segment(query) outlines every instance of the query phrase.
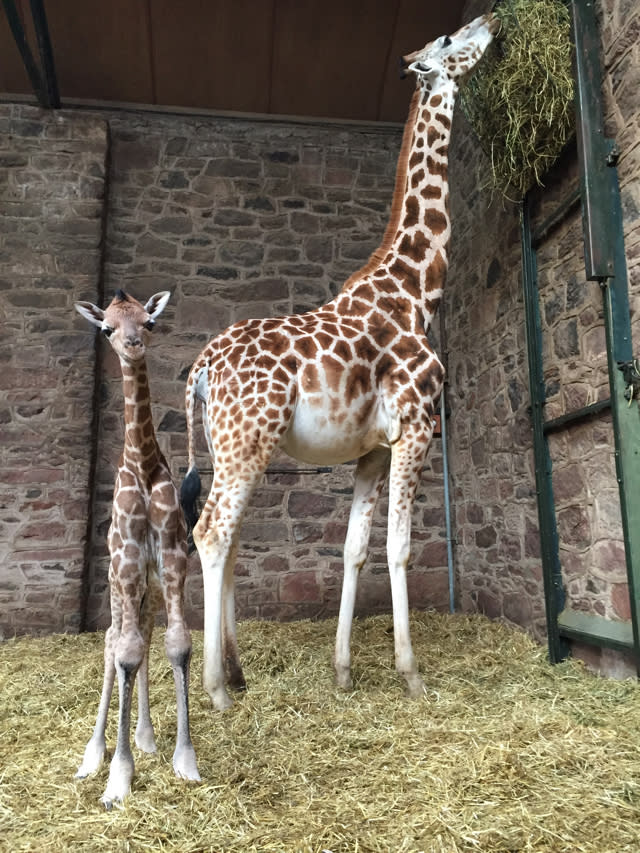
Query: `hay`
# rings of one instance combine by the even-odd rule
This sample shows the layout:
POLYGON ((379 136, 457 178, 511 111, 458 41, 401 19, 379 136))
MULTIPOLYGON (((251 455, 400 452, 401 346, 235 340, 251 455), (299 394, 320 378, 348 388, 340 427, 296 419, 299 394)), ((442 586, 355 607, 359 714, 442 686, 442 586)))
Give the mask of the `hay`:
POLYGON ((501 21, 501 30, 461 94, 462 107, 491 163, 491 186, 510 196, 522 197, 534 184, 542 184, 542 178, 553 164, 572 134, 574 121, 572 55, 569 12, 565 0, 503 0, 494 11, 501 21))
MULTIPOLYGON (((454 853, 510 851, 544 853, 619 853, 640 850, 640 689, 635 681, 617 682, 591 677, 576 661, 550 668, 544 651, 523 634, 482 618, 433 614, 412 614, 412 634, 428 687, 424 700, 408 701, 393 670, 391 617, 374 617, 354 623, 354 693, 344 694, 332 687, 331 660, 335 623, 241 623, 240 643, 250 688, 225 715, 212 712, 199 684, 203 635, 196 633, 192 693, 192 731, 204 783, 190 786, 175 779, 171 767, 175 721, 172 675, 163 654, 161 629, 156 632, 152 658, 151 702, 159 749, 156 757, 136 753, 137 770, 132 795, 124 807, 106 813, 98 801, 106 780, 107 768, 84 782, 72 779, 94 722, 101 680, 103 634, 14 640, 0 646, 0 849, 13 851, 173 851, 343 853, 454 853)), ((113 749, 116 724, 112 712, 107 743, 113 749)))

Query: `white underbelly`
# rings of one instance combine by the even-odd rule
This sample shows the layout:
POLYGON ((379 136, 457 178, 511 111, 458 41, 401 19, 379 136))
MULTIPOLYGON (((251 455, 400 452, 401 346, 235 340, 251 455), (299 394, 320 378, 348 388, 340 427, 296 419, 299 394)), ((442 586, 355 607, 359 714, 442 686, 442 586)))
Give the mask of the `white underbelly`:
POLYGON ((387 418, 383 408, 375 404, 364 418, 366 404, 364 400, 344 417, 330 414, 329 408, 316 398, 303 398, 297 401, 296 408, 290 425, 281 443, 282 449, 289 455, 301 461, 316 464, 337 464, 358 458, 376 447, 389 446, 387 418))

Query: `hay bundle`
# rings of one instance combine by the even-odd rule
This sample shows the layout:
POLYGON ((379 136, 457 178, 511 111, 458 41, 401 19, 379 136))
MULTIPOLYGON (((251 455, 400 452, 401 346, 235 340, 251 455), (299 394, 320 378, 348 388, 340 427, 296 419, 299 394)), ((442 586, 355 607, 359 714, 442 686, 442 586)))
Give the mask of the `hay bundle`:
MULTIPOLYGON (((390 616, 355 621, 353 632, 354 692, 346 695, 332 686, 331 658, 336 622, 242 623, 238 631, 249 689, 226 714, 213 713, 200 685, 203 634, 194 634, 191 730, 204 782, 192 786, 175 779, 171 765, 175 725, 174 681, 163 651, 162 631, 156 631, 151 656, 151 706, 159 753, 152 757, 134 750, 137 767, 132 793, 124 807, 107 813, 99 802, 109 768, 82 782, 72 778, 94 722, 101 680, 103 634, 18 640, 0 644, 0 851, 44 851, 218 853, 504 853, 634 853, 640 850, 640 688, 635 681, 617 682, 591 677, 576 661, 550 668, 544 651, 525 635, 481 617, 413 614, 412 639, 429 690, 423 700, 409 701, 395 672, 390 616)), ((115 742, 115 699, 106 740, 111 749, 115 742)))
POLYGON ((574 121, 572 55, 569 12, 564 0, 504 0, 494 9, 501 22, 501 30, 461 94, 462 107, 491 163, 491 185, 509 196, 521 197, 535 184, 541 184, 544 175, 554 163, 571 135, 574 121))

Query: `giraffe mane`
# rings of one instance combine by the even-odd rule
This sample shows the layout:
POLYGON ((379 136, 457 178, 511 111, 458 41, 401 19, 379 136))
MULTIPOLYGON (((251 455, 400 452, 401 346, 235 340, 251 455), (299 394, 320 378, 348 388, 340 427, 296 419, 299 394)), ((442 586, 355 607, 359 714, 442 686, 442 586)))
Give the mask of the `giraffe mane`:
POLYGON ((419 86, 416 86, 410 105, 408 118, 405 125, 396 174, 390 217, 380 246, 374 251, 365 265, 349 277, 341 290, 346 290, 351 284, 372 272, 378 267, 390 249, 393 239, 397 232, 402 211, 407 176, 409 152, 413 137, 416 116, 419 104, 419 86))
POLYGON ((114 298, 119 302, 126 302, 130 301, 128 296, 122 289, 118 289, 115 293, 115 297, 114 298))

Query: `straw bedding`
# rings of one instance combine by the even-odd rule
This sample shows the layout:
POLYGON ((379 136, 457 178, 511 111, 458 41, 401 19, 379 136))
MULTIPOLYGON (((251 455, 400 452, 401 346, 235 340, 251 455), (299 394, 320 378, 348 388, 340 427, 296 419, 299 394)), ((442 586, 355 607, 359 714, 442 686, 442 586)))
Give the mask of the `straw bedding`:
POLYGON ((501 0, 494 9, 501 22, 501 30, 461 94, 462 107, 491 163, 491 186, 502 191, 507 197, 520 198, 535 184, 540 184, 573 133, 574 120, 572 54, 569 13, 565 0, 501 0))
MULTIPOLYGON (((331 656, 336 622, 241 623, 240 643, 250 688, 224 716, 211 711, 200 686, 202 635, 195 633, 192 687, 192 732, 203 783, 191 786, 174 778, 171 767, 175 721, 173 679, 163 651, 162 630, 157 630, 152 651, 151 701, 159 751, 152 757, 137 752, 133 793, 123 808, 106 813, 98 801, 106 781, 106 766, 93 778, 79 782, 72 778, 94 723, 101 682, 103 634, 20 639, 0 645, 0 848, 12 851, 223 851, 231 853, 270 851, 387 853, 481 851, 602 853, 640 850, 640 689, 635 681, 618 682, 595 678, 574 661, 551 668, 543 650, 525 635, 483 617, 412 614, 412 636, 428 688, 424 699, 408 701, 394 672, 391 617, 375 617, 355 622, 353 639, 355 690, 347 695, 332 687, 331 656)), ((115 744, 114 712, 107 732, 109 748, 115 744)))

